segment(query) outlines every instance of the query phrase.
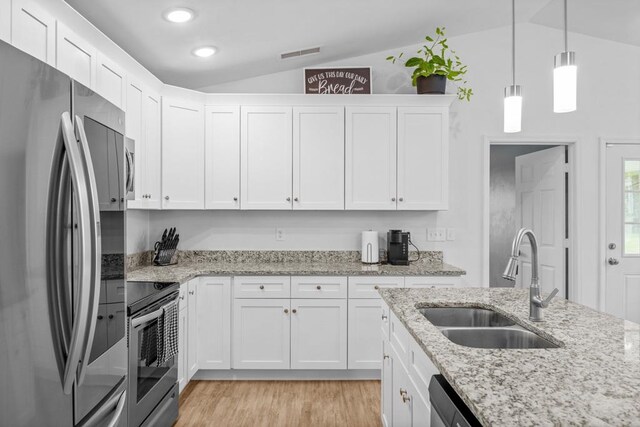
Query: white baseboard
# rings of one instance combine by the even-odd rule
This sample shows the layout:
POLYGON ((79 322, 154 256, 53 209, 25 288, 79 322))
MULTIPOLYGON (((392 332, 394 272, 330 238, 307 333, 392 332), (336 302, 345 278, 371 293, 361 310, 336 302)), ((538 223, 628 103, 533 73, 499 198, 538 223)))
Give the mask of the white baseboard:
POLYGON ((366 370, 361 370, 198 370, 193 376, 192 380, 380 380, 380 370, 366 370))

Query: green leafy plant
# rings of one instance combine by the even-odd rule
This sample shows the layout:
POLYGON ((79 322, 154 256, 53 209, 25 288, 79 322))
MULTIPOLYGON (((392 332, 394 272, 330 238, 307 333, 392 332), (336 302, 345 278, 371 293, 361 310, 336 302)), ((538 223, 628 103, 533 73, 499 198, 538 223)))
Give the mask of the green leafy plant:
MULTIPOLYGON (((438 75, 443 76, 448 80, 454 82, 462 82, 456 85, 458 89, 457 94, 459 99, 469 101, 473 93, 472 89, 466 86, 468 82, 462 78, 467 72, 467 66, 462 64, 461 60, 454 50, 450 49, 445 36, 445 27, 437 27, 435 37, 426 36, 425 39, 428 43, 422 46, 417 52, 418 56, 411 57, 405 61, 404 66, 410 68, 414 68, 412 75, 412 84, 416 87, 418 77, 428 77, 432 75, 438 75)), ((386 58, 394 64, 402 58, 404 53, 400 53, 397 57, 392 55, 386 58)))

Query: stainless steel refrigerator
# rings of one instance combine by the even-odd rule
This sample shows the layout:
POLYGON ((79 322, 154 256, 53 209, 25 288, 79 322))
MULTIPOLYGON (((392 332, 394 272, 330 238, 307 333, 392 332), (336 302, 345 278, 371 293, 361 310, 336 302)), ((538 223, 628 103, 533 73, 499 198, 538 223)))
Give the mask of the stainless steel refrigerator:
POLYGON ((126 425, 126 391, 127 359, 125 281, 125 209, 128 159, 123 145, 124 115, 122 111, 62 73, 0 41, 0 426, 31 426, 126 425))

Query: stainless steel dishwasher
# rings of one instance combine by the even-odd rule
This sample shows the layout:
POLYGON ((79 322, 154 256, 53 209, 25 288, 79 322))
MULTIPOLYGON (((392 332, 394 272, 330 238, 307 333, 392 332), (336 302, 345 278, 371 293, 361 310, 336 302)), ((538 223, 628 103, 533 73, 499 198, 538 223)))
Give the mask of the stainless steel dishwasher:
POLYGON ((431 407, 431 427, 473 427, 481 425, 471 411, 453 389, 442 375, 434 375, 431 379, 429 387, 429 392, 431 407))

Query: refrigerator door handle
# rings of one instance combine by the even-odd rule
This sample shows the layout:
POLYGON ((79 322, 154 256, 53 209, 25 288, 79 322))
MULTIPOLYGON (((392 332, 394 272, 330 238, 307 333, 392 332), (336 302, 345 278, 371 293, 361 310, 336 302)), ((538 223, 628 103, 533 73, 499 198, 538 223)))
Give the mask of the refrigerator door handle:
POLYGON ((125 406, 126 400, 126 390, 124 390, 120 396, 116 407, 114 415, 107 425, 107 427, 116 427, 118 424, 123 412, 125 406))
POLYGON ((89 302, 87 322, 88 328, 86 329, 83 350, 77 377, 78 386, 83 383, 88 365, 96 327, 99 304, 101 272, 101 239, 100 216, 95 175, 89 147, 82 120, 79 116, 75 116, 75 127, 76 135, 82 157, 88 199, 90 232, 87 237, 89 241, 88 248, 90 254, 89 259, 90 270, 89 277, 89 286, 86 290, 89 294, 89 302))
MULTIPOLYGON (((78 263, 78 275, 79 281, 76 292, 73 311, 74 317, 72 324, 68 350, 62 377, 63 392, 67 395, 71 394, 78 367, 81 362, 83 342, 86 332, 87 318, 89 311, 90 295, 87 291, 85 284, 90 280, 90 271, 87 267, 90 261, 87 242, 91 228, 89 223, 90 219, 89 201, 86 186, 85 175, 82 170, 80 150, 74 136, 73 129, 69 113, 65 112, 61 117, 61 131, 64 143, 64 149, 63 154, 69 167, 72 186, 78 202, 77 227, 80 235, 78 252, 79 256, 78 263)), ((57 220, 53 227, 60 227, 60 218, 56 218, 57 220)), ((66 268, 66 266, 53 265, 52 269, 66 268)), ((62 233, 53 231, 59 237, 62 233)), ((56 249, 50 245, 50 251, 56 249)), ((58 259, 57 255, 50 254, 58 259)), ((50 223, 48 229, 52 228, 50 223)))
POLYGON ((87 427, 99 425, 101 426, 114 427, 118 426, 126 405, 127 390, 126 389, 126 380, 124 377, 120 381, 119 385, 105 403, 79 423, 77 427, 87 427))
POLYGON ((134 191, 134 184, 135 168, 133 159, 129 149, 125 147, 126 169, 126 186, 125 190, 127 194, 131 192, 134 191))

